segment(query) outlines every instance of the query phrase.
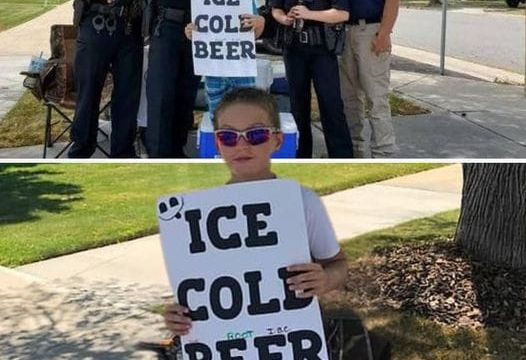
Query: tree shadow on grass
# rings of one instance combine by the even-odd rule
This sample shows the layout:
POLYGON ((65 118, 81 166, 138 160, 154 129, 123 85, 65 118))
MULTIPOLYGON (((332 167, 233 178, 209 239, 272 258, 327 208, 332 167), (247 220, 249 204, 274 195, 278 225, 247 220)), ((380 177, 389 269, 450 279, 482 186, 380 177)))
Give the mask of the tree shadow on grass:
POLYGON ((83 191, 80 185, 50 180, 56 175, 60 175, 65 172, 57 171, 56 167, 52 170, 38 167, 34 164, 1 164, 0 169, 0 225, 17 223, 39 219, 38 212, 58 213, 69 210, 71 202, 83 199, 79 194, 83 191))
POLYGON ((487 333, 488 349, 493 353, 497 354, 510 353, 505 355, 501 359, 509 359, 526 360, 526 269, 514 269, 503 266, 483 263, 466 255, 466 261, 470 261, 471 269, 471 277, 478 307, 481 313, 482 322, 488 329, 487 333), (516 346, 520 347, 520 355, 513 350, 516 346))
POLYGON ((357 302, 351 292, 334 294, 330 300, 322 300, 326 307, 354 312, 363 320, 367 328, 391 343, 393 360, 438 360, 451 360, 478 360, 482 359, 503 360, 526 360, 526 355, 521 346, 526 343, 526 334, 508 331, 496 328, 472 329, 468 327, 458 327, 439 324, 421 316, 410 314, 380 306, 366 306, 357 302))

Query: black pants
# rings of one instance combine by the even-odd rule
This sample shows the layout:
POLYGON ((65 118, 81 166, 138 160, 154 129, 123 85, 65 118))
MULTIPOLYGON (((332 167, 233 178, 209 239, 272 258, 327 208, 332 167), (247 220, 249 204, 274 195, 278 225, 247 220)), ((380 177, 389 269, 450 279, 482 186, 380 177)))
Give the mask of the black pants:
POLYGON ((330 158, 353 158, 352 142, 343 110, 343 103, 341 98, 338 63, 336 55, 329 53, 325 48, 302 46, 298 45, 284 48, 284 59, 289 88, 292 113, 298 127, 299 135, 299 144, 297 158, 311 158, 313 147, 311 124, 311 82, 313 81, 315 91, 317 95, 325 141, 330 158))
POLYGON ((146 134, 146 146, 149 157, 160 158, 173 158, 186 157, 182 148, 186 145, 188 133, 193 123, 193 110, 200 78, 194 74, 191 43, 184 35, 184 24, 167 20, 163 20, 158 28, 160 34, 152 36, 149 53, 147 82, 146 87, 148 106, 148 120, 146 134))
POLYGON ((77 95, 76 108, 71 134, 71 138, 74 142, 68 153, 69 158, 89 158, 95 152, 97 140, 98 117, 101 95, 107 74, 111 71, 113 78, 113 90, 111 100, 112 129, 110 157, 120 158, 136 157, 134 145, 140 96, 142 73, 143 47, 139 24, 135 25, 132 34, 126 35, 124 21, 119 17, 117 21, 117 29, 111 36, 105 27, 97 33, 92 24, 92 19, 96 14, 90 13, 81 22, 77 39, 77 45, 74 68, 77 95))

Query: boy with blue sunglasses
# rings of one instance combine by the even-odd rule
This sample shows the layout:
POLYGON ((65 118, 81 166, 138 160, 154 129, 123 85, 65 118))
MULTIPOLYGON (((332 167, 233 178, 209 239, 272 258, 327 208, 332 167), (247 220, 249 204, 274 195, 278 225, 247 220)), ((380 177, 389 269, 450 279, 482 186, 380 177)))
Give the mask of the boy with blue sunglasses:
MULTIPOLYGON (((274 98, 265 91, 254 88, 237 88, 228 93, 216 108, 214 120, 216 145, 231 174, 229 184, 234 183, 272 179, 277 177, 271 170, 271 154, 279 148, 283 141, 283 136, 279 128, 279 112, 274 98)), ((290 288, 300 299, 323 295, 344 285, 347 274, 347 263, 338 243, 333 229, 321 199, 312 191, 303 187, 301 188, 310 252, 314 262, 289 266, 288 271, 298 273, 287 280, 290 288)), ((187 315, 188 309, 178 304, 170 304, 165 307, 165 325, 176 336, 187 335, 191 327, 191 320, 187 315)))

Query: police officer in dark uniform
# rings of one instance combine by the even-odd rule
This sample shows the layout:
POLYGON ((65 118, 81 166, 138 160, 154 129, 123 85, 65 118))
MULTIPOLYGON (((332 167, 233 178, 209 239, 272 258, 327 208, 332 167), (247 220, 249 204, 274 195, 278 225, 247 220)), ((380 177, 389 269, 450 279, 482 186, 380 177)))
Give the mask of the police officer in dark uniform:
POLYGON ((141 0, 74 0, 74 24, 79 27, 78 31, 74 69, 75 84, 77 93, 76 108, 71 134, 73 143, 68 152, 69 158, 90 158, 95 151, 97 142, 98 120, 101 93, 109 70, 113 76, 113 90, 111 100, 112 127, 110 156, 117 158, 136 157, 134 146, 137 122, 137 114, 140 98, 142 72, 143 42, 141 34, 141 19, 142 9, 141 0))
POLYGON ((148 107, 148 120, 146 134, 146 146, 149 157, 162 158, 186 158, 183 148, 187 141, 187 136, 193 121, 193 109, 200 78, 194 74, 191 42, 186 38, 184 31, 186 24, 191 23, 190 0, 152 0, 151 7, 151 25, 147 25, 150 35, 150 45, 148 63, 148 71, 146 88, 148 107))
POLYGON ((272 8, 272 13, 277 22, 284 26, 283 53, 289 87, 292 112, 299 130, 299 145, 297 157, 302 158, 312 158, 311 105, 311 81, 313 81, 319 104, 322 124, 329 157, 334 158, 349 158, 353 156, 351 139, 343 110, 343 105, 340 94, 340 87, 337 56, 336 54, 341 45, 333 48, 328 36, 334 29, 327 25, 341 23, 348 19, 348 0, 270 0, 269 3, 272 8))

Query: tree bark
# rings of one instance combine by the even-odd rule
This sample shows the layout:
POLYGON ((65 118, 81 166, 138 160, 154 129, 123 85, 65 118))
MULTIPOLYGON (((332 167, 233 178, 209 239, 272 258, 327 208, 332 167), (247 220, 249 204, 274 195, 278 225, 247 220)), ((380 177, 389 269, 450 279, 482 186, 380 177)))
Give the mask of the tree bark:
POLYGON ((463 186, 461 211, 455 240, 474 257, 483 261, 519 268, 526 268, 526 164, 463 164, 464 181, 463 186))

